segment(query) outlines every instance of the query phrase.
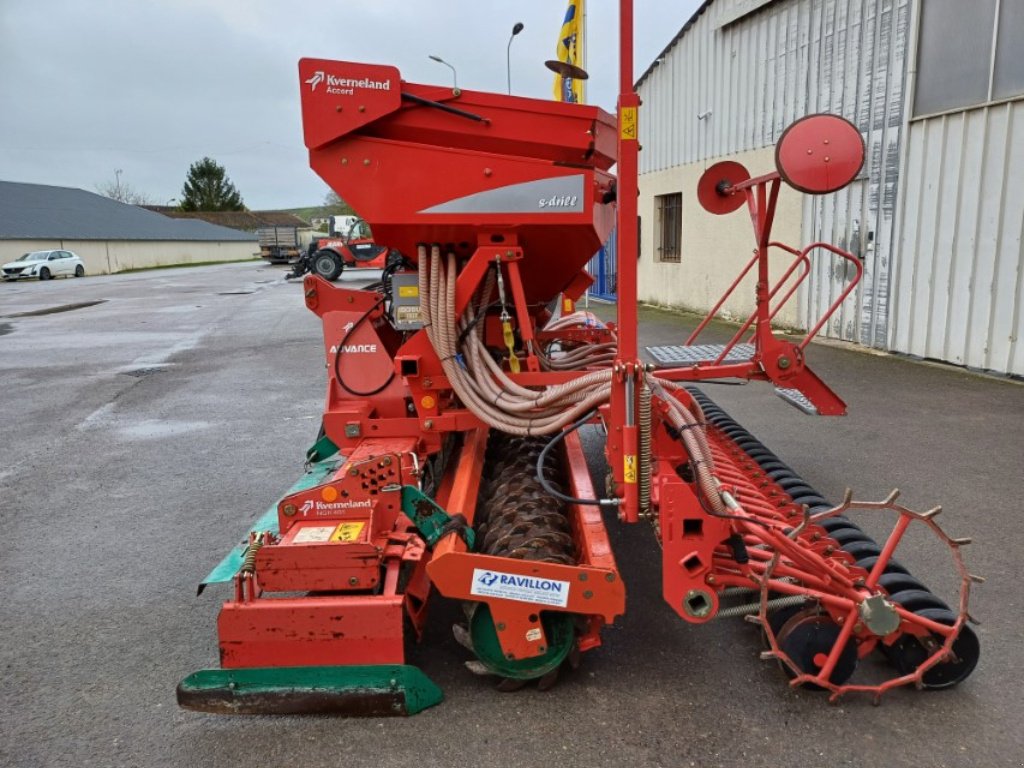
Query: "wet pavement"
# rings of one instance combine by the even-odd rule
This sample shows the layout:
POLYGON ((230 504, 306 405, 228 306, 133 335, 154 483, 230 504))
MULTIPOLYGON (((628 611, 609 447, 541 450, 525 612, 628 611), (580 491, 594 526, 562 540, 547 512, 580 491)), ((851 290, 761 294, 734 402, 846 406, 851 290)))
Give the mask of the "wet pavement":
MULTIPOLYGON (((767 385, 707 385, 704 390, 819 490, 835 499, 850 485, 860 498, 879 498, 897 485, 911 508, 945 507, 941 522, 955 535, 975 538, 965 552, 972 570, 990 579, 973 594, 983 656, 977 672, 958 689, 935 692, 897 691, 878 708, 856 697, 830 707, 820 694, 790 690, 779 668, 760 659, 757 631, 736 619, 690 627, 661 602, 659 551, 650 529, 609 524, 628 592, 628 615, 604 633, 605 643, 551 691, 502 694, 462 668, 467 656, 448 631, 458 607, 436 600, 427 639, 410 657, 446 691, 444 704, 408 720, 347 720, 329 717, 222 717, 179 711, 174 686, 190 671, 216 663, 215 619, 222 590, 195 597, 196 584, 302 470, 302 457, 318 428, 325 384, 319 321, 303 307, 300 285, 282 282, 283 270, 249 263, 49 282, 0 285, 0 514, 5 538, 0 553, 0 671, 0 765, 9 766, 505 766, 1020 766, 1024 760, 1021 602, 1011 553, 1023 542, 1017 499, 1024 463, 1024 386, 947 368, 820 345, 810 348, 810 364, 851 404, 848 418, 806 417, 774 396, 767 385)), ((899 558, 940 594, 952 584, 947 563, 925 541, 899 558)), ((679 343, 693 321, 672 313, 644 310, 643 344, 679 343)), ((597 464, 601 448, 591 432, 587 448, 597 464)))

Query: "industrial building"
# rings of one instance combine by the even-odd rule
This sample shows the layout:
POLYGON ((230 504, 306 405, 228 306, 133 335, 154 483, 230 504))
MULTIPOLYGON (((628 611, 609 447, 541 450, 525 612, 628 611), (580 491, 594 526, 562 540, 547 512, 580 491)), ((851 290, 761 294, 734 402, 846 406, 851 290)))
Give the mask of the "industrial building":
POLYGON ((251 259, 258 253, 255 235, 199 220, 179 220, 79 189, 42 185, 0 181, 0 263, 11 261, 30 251, 52 249, 71 250, 82 258, 87 274, 111 273, 132 269, 178 264, 251 259))
MULTIPOLYGON (((788 124, 809 113, 832 111, 858 126, 867 145, 866 163, 855 183, 835 194, 812 198, 783 187, 773 239, 797 245, 821 241, 839 244, 862 260, 865 277, 821 333, 829 337, 992 372, 1024 375, 1024 263, 1021 240, 1024 223, 1024 0, 707 0, 637 81, 641 99, 640 215, 641 219, 640 294, 642 300, 700 311, 711 308, 749 257, 753 243, 744 212, 716 218, 699 208, 696 185, 706 167, 725 159, 742 162, 754 176, 774 170, 774 146, 788 124)), ((777 321, 798 328, 811 328, 852 274, 844 262, 820 250, 814 255, 811 274, 777 321)), ((751 287, 727 302, 722 314, 742 317, 754 306, 751 287)))

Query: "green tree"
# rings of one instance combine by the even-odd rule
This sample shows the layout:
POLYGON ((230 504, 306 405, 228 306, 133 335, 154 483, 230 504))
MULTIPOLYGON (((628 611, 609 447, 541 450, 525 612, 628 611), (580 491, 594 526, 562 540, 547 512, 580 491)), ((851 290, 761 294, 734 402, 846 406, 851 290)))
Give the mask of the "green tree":
POLYGON ((233 211, 246 210, 238 191, 228 178, 224 167, 207 156, 191 165, 182 192, 181 209, 187 211, 233 211))

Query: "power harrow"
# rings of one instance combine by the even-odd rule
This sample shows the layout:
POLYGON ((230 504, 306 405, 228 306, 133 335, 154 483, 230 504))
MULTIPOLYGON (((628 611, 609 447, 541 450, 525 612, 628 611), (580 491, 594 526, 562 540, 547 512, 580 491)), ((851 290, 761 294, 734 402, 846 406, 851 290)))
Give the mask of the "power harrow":
POLYGON ((204 582, 233 585, 218 619, 220 666, 188 676, 177 689, 181 706, 209 712, 340 712, 372 715, 411 714, 441 701, 441 691, 421 670, 406 663, 406 632, 420 639, 436 595, 461 602, 466 611, 454 634, 471 656, 469 670, 497 678, 499 689, 553 685, 561 669, 600 645, 602 629, 625 611, 625 590, 605 520, 650 523, 662 563, 663 598, 682 619, 695 625, 733 615, 759 625, 769 658, 778 662, 796 685, 825 689, 833 700, 856 691, 877 698, 894 687, 943 688, 964 680, 978 663, 979 643, 969 624, 968 597, 972 581, 960 552, 968 540, 949 537, 936 523, 938 508, 919 513, 897 504, 896 493, 879 502, 828 501, 694 385, 724 378, 770 382, 779 395, 808 414, 843 415, 846 405, 810 370, 806 346, 860 280, 860 260, 829 243, 793 248, 770 238, 781 183, 809 194, 828 194, 850 183, 863 165, 864 145, 856 128, 841 118, 820 114, 797 121, 779 140, 776 172, 752 178, 737 162, 710 167, 697 188, 700 201, 714 215, 746 209, 754 228, 755 252, 731 290, 753 275, 756 310, 727 344, 698 344, 705 322, 683 344, 639 350, 636 290, 638 98, 632 87, 632 5, 621 0, 621 87, 617 118, 597 108, 405 82, 394 67, 310 59, 298 64, 305 138, 313 169, 367 219, 390 253, 381 282, 365 291, 338 287, 313 274, 304 279, 305 304, 322 319, 328 380, 322 433, 307 455, 307 471, 204 582), (850 283, 800 342, 775 335, 771 321, 808 274, 816 257, 849 264, 850 283), (947 550, 959 584, 957 598, 947 604, 897 562, 901 544, 911 526, 930 531, 947 550), (617 223, 620 297, 615 324, 575 307, 591 282, 584 266, 617 223), (603 489, 593 487, 580 430, 599 426, 609 469, 603 489), (878 543, 851 519, 852 511, 895 513, 896 527, 878 543), (888 665, 860 664, 872 653, 888 665))

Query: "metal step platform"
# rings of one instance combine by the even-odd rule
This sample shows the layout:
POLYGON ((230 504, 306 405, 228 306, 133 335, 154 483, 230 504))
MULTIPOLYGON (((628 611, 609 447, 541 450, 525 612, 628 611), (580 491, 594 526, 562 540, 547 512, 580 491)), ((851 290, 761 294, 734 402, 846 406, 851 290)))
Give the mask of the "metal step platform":
MULTIPOLYGON (((656 365, 661 368, 684 367, 715 362, 726 348, 725 344, 686 345, 666 345, 645 347, 646 351, 653 359, 656 365)), ((725 364, 749 362, 753 357, 755 349, 753 344, 736 344, 722 361, 725 364)))
POLYGON ((814 416, 820 415, 817 407, 798 389, 776 387, 775 390, 776 395, 799 410, 806 414, 814 416))

